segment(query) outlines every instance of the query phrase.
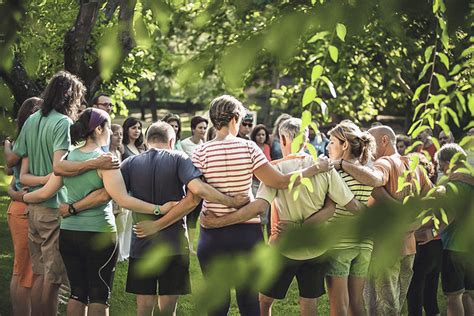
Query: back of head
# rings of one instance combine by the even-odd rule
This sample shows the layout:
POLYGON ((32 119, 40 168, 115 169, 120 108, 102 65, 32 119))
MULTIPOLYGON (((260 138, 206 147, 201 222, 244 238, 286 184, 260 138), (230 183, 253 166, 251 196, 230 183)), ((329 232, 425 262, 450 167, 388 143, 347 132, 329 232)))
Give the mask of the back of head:
POLYGON ((25 100, 20 107, 17 114, 17 126, 18 134, 19 134, 24 124, 30 115, 36 112, 41 106, 43 102, 42 98, 32 97, 25 100))
POLYGON ((341 143, 346 142, 349 144, 351 153, 354 157, 358 159, 360 163, 364 165, 368 163, 368 161, 372 159, 375 152, 375 140, 373 136, 367 132, 362 132, 359 127, 352 122, 347 120, 342 122, 329 131, 329 135, 337 138, 341 143))
POLYGON ((281 123, 279 130, 279 134, 280 136, 284 136, 285 138, 288 142, 292 142, 296 136, 297 136, 300 131, 302 123, 301 119, 291 117, 291 118, 287 119, 281 123))
POLYGON ((273 132, 274 137, 278 139, 280 135, 279 133, 279 129, 282 123, 287 120, 291 118, 292 118, 292 116, 288 114, 284 113, 280 115, 275 121, 273 132))
POLYGON ((462 161, 466 161, 467 155, 463 148, 457 144, 453 143, 449 143, 442 146, 435 155, 437 161, 440 162, 449 163, 454 156, 458 154, 457 164, 458 164, 462 161))
POLYGON ((79 117, 70 128, 71 142, 74 146, 94 135, 95 128, 99 126, 105 129, 105 126, 110 120, 108 113, 100 109, 94 108, 87 108, 79 117))
POLYGON ((211 121, 216 129, 219 130, 223 127, 228 126, 229 122, 235 117, 236 119, 243 118, 245 114, 245 109, 241 102, 234 97, 227 95, 222 95, 212 100, 209 111, 211 121))
POLYGON ((160 144, 168 144, 168 142, 172 139, 176 139, 176 135, 174 130, 168 123, 164 122, 156 122, 149 126, 146 136, 147 142, 149 144, 153 143, 160 144))
POLYGON ((119 130, 122 130, 122 126, 121 126, 118 124, 111 124, 111 129, 113 133, 119 130))
POLYGON ((66 71, 60 71, 52 77, 43 93, 42 99, 44 100, 41 111, 43 116, 47 116, 53 109, 72 118, 75 118, 77 111, 83 100, 86 90, 84 85, 79 78, 66 71))
POLYGON ((373 135, 377 142, 380 139, 384 136, 387 136, 388 139, 391 144, 391 145, 395 146, 396 144, 396 135, 392 128, 388 126, 384 125, 380 125, 380 126, 373 127, 368 130, 369 133, 373 135))

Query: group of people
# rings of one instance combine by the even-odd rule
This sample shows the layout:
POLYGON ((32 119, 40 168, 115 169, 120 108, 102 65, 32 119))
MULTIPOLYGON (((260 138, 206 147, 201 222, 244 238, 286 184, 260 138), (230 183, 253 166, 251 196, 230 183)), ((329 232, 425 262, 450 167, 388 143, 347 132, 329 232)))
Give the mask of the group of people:
MULTIPOLYGON (((125 291, 136 295, 137 315, 175 314, 179 296, 191 293, 189 254, 194 251, 191 228, 200 222, 197 256, 205 281, 213 283, 213 264, 220 258, 249 254, 255 247, 268 239, 269 246, 277 248, 280 268, 267 287, 257 290, 249 284, 223 282, 222 300, 208 308, 209 315, 228 315, 231 289, 235 288, 238 308, 242 315, 270 315, 274 299, 284 299, 293 279, 297 279, 301 315, 316 315, 318 298, 328 290, 331 315, 399 315, 408 293, 408 309, 410 315, 438 314, 436 296, 440 270, 443 290, 447 297, 449 315, 473 315, 474 270, 469 260, 473 249, 464 237, 472 216, 472 176, 459 172, 469 160, 468 154, 457 144, 447 142, 425 161, 419 155, 420 164, 413 167, 409 155, 397 153, 398 139, 391 127, 381 125, 365 131, 350 120, 341 121, 330 130, 327 137, 313 129, 303 130, 304 141, 297 152, 292 152, 292 143, 302 130, 302 120, 283 114, 276 122, 272 136, 264 125, 253 126, 254 119, 236 98, 226 95, 215 98, 209 107, 210 128, 207 118, 196 116, 191 119, 191 137, 181 140, 181 121, 178 115, 169 114, 143 132, 141 121, 129 117, 122 126, 111 123, 112 100, 102 94, 93 99, 90 107, 83 107, 85 88, 80 79, 62 70, 51 78, 41 98, 30 98, 23 103, 18 113, 18 135, 14 143, 5 141, 6 162, 14 176, 8 194, 13 199, 7 212, 15 254, 10 290, 14 315, 57 315, 58 290, 61 284, 68 284, 71 292, 67 308, 68 315, 107 315, 117 259, 129 261, 125 291), (457 203, 442 204, 449 220, 438 227, 434 221, 410 223, 396 239, 401 250, 395 261, 381 272, 372 273, 372 254, 380 245, 370 232, 359 233, 350 228, 366 213, 371 203, 403 203, 408 196, 432 194, 436 174, 426 169, 433 161, 436 165, 444 182, 436 190, 437 198, 455 197, 457 203), (295 249, 280 247, 280 241, 293 230, 303 226, 328 228, 340 234, 327 250, 317 246, 318 241, 295 249), (159 247, 163 262, 160 267, 149 268, 147 261, 159 247), (404 175, 411 185, 399 187, 399 177, 404 175), (321 156, 317 158, 308 153, 314 150, 321 156), (297 186, 299 191, 297 199, 294 190, 297 186)), ((429 144, 424 142, 417 150, 430 153, 429 144)))

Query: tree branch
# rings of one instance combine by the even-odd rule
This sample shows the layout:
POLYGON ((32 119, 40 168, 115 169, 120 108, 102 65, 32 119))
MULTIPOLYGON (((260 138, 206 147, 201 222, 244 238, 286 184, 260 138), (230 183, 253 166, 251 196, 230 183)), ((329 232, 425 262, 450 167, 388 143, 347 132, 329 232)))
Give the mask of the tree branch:
POLYGON ((93 0, 89 2, 81 2, 79 11, 74 24, 70 30, 66 33, 64 41, 64 63, 65 69, 74 74, 81 76, 87 66, 85 63, 84 57, 87 45, 91 36, 92 30, 96 22, 99 5, 98 0, 93 0))

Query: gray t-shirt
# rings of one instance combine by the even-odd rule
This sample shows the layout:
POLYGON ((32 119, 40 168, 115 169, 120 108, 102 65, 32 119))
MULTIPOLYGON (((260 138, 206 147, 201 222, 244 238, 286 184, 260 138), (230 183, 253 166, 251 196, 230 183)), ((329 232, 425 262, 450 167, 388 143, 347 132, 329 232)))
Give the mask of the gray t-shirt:
MULTIPOLYGON (((131 195, 137 198, 150 203, 162 205, 170 201, 178 201, 182 199, 185 194, 185 186, 192 180, 202 176, 201 172, 194 166, 190 158, 186 156, 183 152, 173 150, 151 149, 143 153, 129 158, 122 163, 121 170, 127 190, 131 195)), ((144 238, 138 238, 133 231, 132 236, 130 256, 134 258, 142 257, 149 248, 154 246, 167 244, 170 248, 169 255, 186 254, 188 245, 185 234, 185 224, 183 220, 179 221, 154 235, 144 238)), ((155 220, 160 218, 161 216, 142 214, 134 212, 132 216, 134 224, 144 220, 155 220)))

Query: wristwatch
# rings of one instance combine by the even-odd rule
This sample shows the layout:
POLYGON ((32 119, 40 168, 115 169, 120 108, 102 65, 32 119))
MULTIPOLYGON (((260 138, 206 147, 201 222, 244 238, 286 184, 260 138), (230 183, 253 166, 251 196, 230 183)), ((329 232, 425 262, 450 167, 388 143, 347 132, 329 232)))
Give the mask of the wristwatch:
POLYGON ((160 205, 159 207, 159 205, 156 205, 154 211, 153 210, 154 215, 161 215, 160 205))
POLYGON ((76 215, 78 213, 76 209, 74 208, 73 204, 69 204, 69 206, 68 211, 70 215, 76 215))

